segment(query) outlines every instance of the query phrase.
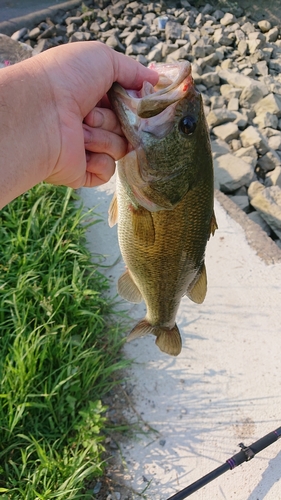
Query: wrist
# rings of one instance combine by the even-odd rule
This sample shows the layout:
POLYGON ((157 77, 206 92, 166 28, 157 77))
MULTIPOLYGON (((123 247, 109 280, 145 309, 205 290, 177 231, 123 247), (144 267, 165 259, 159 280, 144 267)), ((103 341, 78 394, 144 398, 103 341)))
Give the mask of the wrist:
POLYGON ((60 149, 60 141, 58 121, 55 103, 52 94, 52 90, 44 74, 43 68, 37 58, 32 58, 0 71, 0 168, 1 174, 0 197, 0 207, 1 207, 39 182, 47 178, 52 166, 56 164, 60 149))

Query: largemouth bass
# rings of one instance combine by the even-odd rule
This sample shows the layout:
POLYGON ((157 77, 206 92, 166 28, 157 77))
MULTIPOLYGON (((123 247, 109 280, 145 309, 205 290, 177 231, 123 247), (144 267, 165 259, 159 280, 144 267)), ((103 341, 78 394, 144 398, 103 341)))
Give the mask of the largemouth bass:
POLYGON ((154 87, 146 81, 140 91, 125 90, 118 83, 114 84, 109 94, 111 104, 119 119, 124 133, 132 148, 117 164, 117 186, 109 211, 109 225, 113 226, 118 221, 118 237, 121 253, 127 269, 118 282, 118 293, 127 300, 136 303, 145 301, 147 312, 145 317, 129 332, 128 341, 151 333, 156 336, 156 343, 160 350, 174 356, 181 352, 181 338, 175 319, 182 296, 186 295, 195 303, 203 303, 206 294, 207 282, 204 258, 207 241, 217 228, 213 208, 213 176, 212 155, 201 95, 195 89, 191 74, 191 64, 185 61, 172 64, 154 64, 150 66, 159 73, 159 83, 154 87))

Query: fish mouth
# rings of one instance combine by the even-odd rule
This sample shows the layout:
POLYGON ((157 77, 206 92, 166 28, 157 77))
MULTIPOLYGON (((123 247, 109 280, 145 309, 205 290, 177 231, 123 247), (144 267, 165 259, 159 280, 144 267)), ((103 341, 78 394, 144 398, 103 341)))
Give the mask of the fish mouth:
POLYGON ((126 90, 117 83, 113 84, 110 94, 115 94, 115 97, 121 99, 126 102, 131 109, 141 118, 147 118, 158 115, 171 104, 180 100, 185 97, 188 92, 193 85, 193 80, 191 74, 191 64, 187 61, 179 63, 165 64, 150 63, 149 68, 159 73, 159 79, 157 84, 153 87, 150 83, 145 81, 140 91, 132 90, 126 90))
POLYGON ((193 80, 191 74, 191 64, 187 61, 183 61, 172 63, 151 63, 148 67, 158 72, 159 76, 159 82, 153 87, 150 83, 145 81, 140 90, 125 90, 119 83, 114 83, 109 92, 109 98, 113 108, 117 115, 121 123, 122 128, 125 135, 134 148, 137 146, 137 133, 141 130, 149 132, 156 131, 155 135, 162 137, 168 133, 171 127, 175 113, 175 109, 178 102, 195 92, 193 80))

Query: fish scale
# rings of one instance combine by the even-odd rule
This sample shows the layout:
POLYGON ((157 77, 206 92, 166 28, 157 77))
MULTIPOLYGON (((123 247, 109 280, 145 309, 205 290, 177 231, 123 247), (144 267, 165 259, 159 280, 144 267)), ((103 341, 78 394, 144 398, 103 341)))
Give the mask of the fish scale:
MULTIPOLYGON (((156 343, 161 350, 171 355, 178 355, 181 350, 181 337, 175 321, 178 308, 183 295, 198 303, 203 302, 206 292, 207 282, 204 258, 207 241, 216 228, 216 223, 213 210, 213 171, 211 150, 201 97, 194 87, 187 62, 177 63, 176 87, 172 83, 166 87, 165 106, 163 110, 163 97, 165 89, 161 88, 161 113, 157 109, 157 90, 145 98, 145 119, 138 115, 136 110, 131 127, 130 122, 133 111, 141 108, 134 98, 126 96, 126 91, 115 84, 110 94, 111 103, 122 125, 128 141, 134 144, 135 150, 118 162, 116 194, 110 208, 109 222, 112 226, 118 219, 118 238, 121 252, 127 269, 118 282, 118 292, 127 300, 134 302, 145 301, 147 312, 145 318, 134 327, 128 337, 128 341, 150 333, 156 336, 156 343), (151 111, 149 106, 151 97, 151 111)), ((161 72, 165 71, 165 64, 156 66, 161 68, 161 72)))

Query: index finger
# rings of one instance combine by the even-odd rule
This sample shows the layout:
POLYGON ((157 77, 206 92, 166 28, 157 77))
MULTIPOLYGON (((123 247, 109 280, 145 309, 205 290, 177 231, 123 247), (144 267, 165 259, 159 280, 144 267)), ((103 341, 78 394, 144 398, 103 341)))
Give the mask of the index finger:
POLYGON ((117 82, 124 87, 136 90, 140 89, 144 81, 148 81, 154 86, 158 82, 159 76, 157 72, 144 66, 137 61, 130 57, 122 54, 118 52, 112 51, 110 54, 112 58, 113 65, 114 71, 114 77, 113 81, 117 82))

